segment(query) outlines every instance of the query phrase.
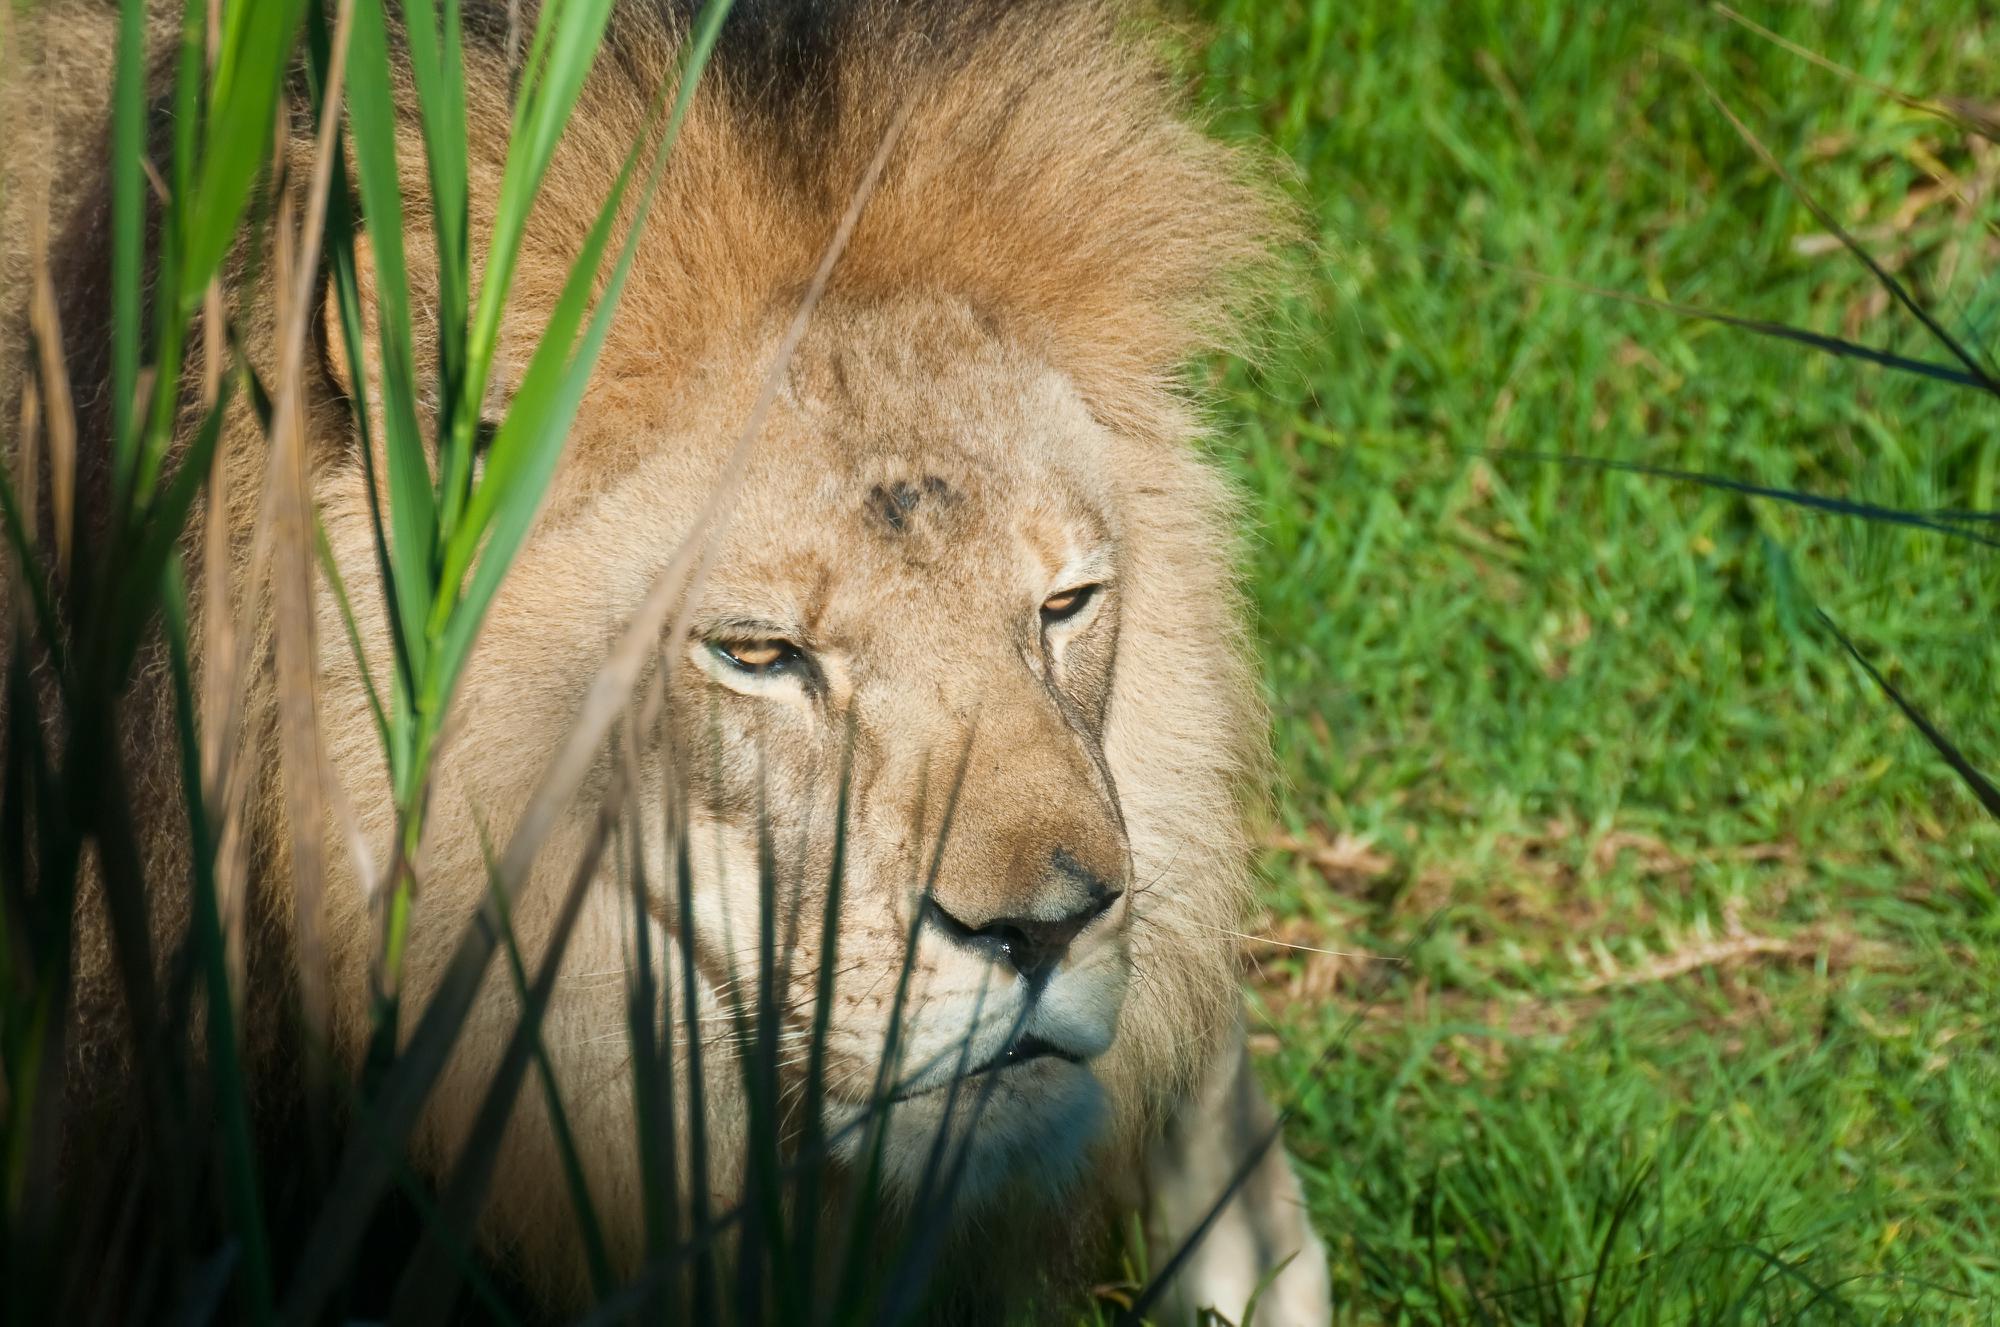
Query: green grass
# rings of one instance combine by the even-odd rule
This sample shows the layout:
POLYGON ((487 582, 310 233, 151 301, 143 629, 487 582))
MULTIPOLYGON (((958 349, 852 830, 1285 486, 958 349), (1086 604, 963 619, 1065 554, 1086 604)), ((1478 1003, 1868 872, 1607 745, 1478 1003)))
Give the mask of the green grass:
MULTIPOLYGON (((1927 195, 1935 165, 1990 191, 2000 148, 1857 86, 1697 7, 1648 0, 1604 6, 1208 0, 1195 10, 1216 34, 1188 56, 1225 133, 1272 138, 1289 155, 1316 250, 1277 351, 1221 378, 1220 446, 1251 498, 1250 568, 1282 774, 1273 842, 1370 841, 1327 870, 1280 846, 1266 860, 1272 928, 1294 944, 1410 955, 1407 965, 1260 949, 1270 1077, 1286 1093, 1337 1040, 1289 1135, 1334 1257, 1341 1309, 1361 1321, 1875 1321, 1887 1317, 1988 1322, 2000 1311, 2000 948, 1998 828, 1816 620, 1820 605, 1978 762, 2000 767, 1996 550, 1665 480, 1471 452, 1495 449, 1617 458, 1895 506, 1994 509, 2000 445, 1990 398, 1496 270, 1492 264, 1804 327, 1939 361, 1949 359, 1822 230, 1703 93, 1703 81, 1960 336, 1991 344, 1998 210, 1927 195)), ((1801 45, 1913 95, 1980 97, 2000 77, 2000 30, 1944 4, 1851 3, 1757 13, 1801 45)))

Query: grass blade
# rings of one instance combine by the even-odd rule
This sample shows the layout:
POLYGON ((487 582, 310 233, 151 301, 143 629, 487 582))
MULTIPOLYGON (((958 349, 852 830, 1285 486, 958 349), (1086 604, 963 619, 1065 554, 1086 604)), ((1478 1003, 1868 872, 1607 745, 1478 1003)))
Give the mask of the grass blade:
MULTIPOLYGON (((403 241, 405 227, 395 141, 397 116, 388 80, 371 80, 352 89, 347 101, 374 281, 377 344, 380 352, 382 411, 391 520, 390 567, 405 651, 414 677, 425 668, 425 638, 407 627, 424 621, 435 579, 430 561, 437 525, 433 483, 417 418, 415 366, 409 288, 403 241)), ((383 0, 356 0, 350 61, 362 69, 390 67, 383 0)), ((343 318, 365 326, 358 292, 339 284, 343 318)), ((406 781, 411 777, 408 761, 398 773, 406 781)), ((358 378, 362 359, 352 361, 358 378)), ((409 790, 399 787, 399 802, 409 790)))
POLYGON ((114 466, 113 511, 123 511, 128 504, 137 462, 138 439, 135 424, 144 284, 145 184, 143 166, 146 150, 146 6, 143 0, 121 0, 112 115, 111 204, 112 247, 111 408, 114 466))
POLYGON ((1827 231, 1834 235, 1847 250, 1866 267, 1880 285, 1919 322, 1960 363, 1983 390, 2000 396, 2000 383, 1993 380, 1983 363, 1937 321, 1894 275, 1888 272, 1780 162, 1705 80, 1701 83, 1705 94, 1762 162, 1787 185, 1827 231))
POLYGON ((1861 501, 1769 486, 1715 474, 1602 457, 1508 448, 1459 448, 1458 454, 1496 460, 1517 460, 1634 474, 1689 483, 1750 497, 1767 499, 1827 514, 1846 516, 1929 531, 1992 548, 2000 548, 2000 540, 1928 513, 1892 508, 1861 501))
MULTIPOLYGON (((545 1042, 538 1035, 531 1045, 575 1218, 584 1244, 587 1268, 594 1292, 601 1297, 611 1292, 614 1284, 611 1265, 600 1222, 594 1207, 580 1155, 545 1042)), ((529 978, 510 925, 502 933, 509 965, 509 974, 519 1001, 525 1006, 529 996, 529 978)))
POLYGON ((1905 697, 1859 649, 1824 609, 1816 609, 1819 619, 1874 682, 1894 703, 1966 785, 1989 814, 2000 819, 2000 787, 1979 770, 1916 706, 1905 697))
POLYGON ((344 583, 325 533, 324 524, 315 520, 315 550, 321 571, 333 593, 352 655, 356 662, 371 714, 386 751, 390 742, 390 722, 379 695, 344 583))
POLYGON ((413 0, 405 6, 404 26, 419 109, 431 198, 438 287, 437 348, 439 380, 439 528, 446 539, 455 525, 470 477, 472 428, 478 414, 478 385, 468 382, 464 362, 470 269, 465 90, 459 0, 446 0, 441 33, 435 0, 413 0))
MULTIPOLYGON (((452 1274, 452 1248, 466 1244, 485 1199, 520 1086, 531 1061, 542 1057, 540 1031, 568 943, 617 818, 611 802, 600 813, 558 913, 540 967, 441 1198, 436 1216, 426 1223, 422 1241, 399 1282, 390 1318, 392 1324, 427 1324, 449 1321, 459 1284, 452 1274)), ((496 888, 490 892, 501 934, 511 951, 515 944, 505 895, 496 888)), ((595 1256, 602 1262, 601 1242, 595 1256)))
POLYGON ((11 476, 0 472, 0 519, 4 519, 6 534, 18 571, 19 582, 27 588, 35 620, 43 643, 54 663, 59 685, 68 672, 62 634, 59 630, 52 589, 49 585, 18 498, 11 476))
POLYGON ((248 1109, 248 1082, 241 1059, 235 1017, 238 996, 232 989, 215 873, 215 847, 201 782, 201 748, 194 706, 186 615, 186 588, 178 560, 169 561, 162 581, 161 600, 169 651, 182 779, 193 855, 195 947, 209 992, 204 1004, 208 1017, 210 1066, 220 1113, 226 1183, 225 1198, 241 1254, 251 1318, 259 1323, 272 1320, 274 1285, 257 1173, 255 1145, 248 1109))
POLYGON ((46 227, 38 224, 34 245, 34 285, 28 318, 40 371, 38 383, 47 438, 47 454, 56 573, 63 577, 69 577, 75 528, 75 491, 77 475, 77 419, 64 352, 58 302, 48 263, 46 227))
MULTIPOLYGON (((215 71, 197 191, 190 212, 180 289, 197 299, 235 242, 238 226, 254 184, 266 164, 283 80, 272 75, 287 66, 304 11, 302 0, 260 0, 228 6, 218 65, 215 71)), ((191 302, 181 313, 194 311, 191 302)))
MULTIPOLYGON (((839 923, 841 917, 855 737, 854 718, 851 711, 842 750, 835 814, 834 839, 821 925, 821 939, 815 985, 815 1000, 803 1095, 803 1136, 799 1154, 806 1158, 817 1158, 825 1147, 823 1113, 819 1105, 825 1098, 825 1051, 835 990, 839 923)), ((790 1321, 797 1321, 816 1300, 821 1166, 809 1163, 800 1176, 795 1204, 797 1219, 793 1237, 793 1275, 783 1279, 779 1291, 795 1294, 791 1302, 780 1301, 790 1321)))
POLYGON ((644 143, 633 144, 570 272, 555 310, 488 453, 486 470, 460 528, 455 529, 446 552, 443 585, 453 594, 478 551, 479 567, 461 601, 440 600, 432 623, 444 636, 444 659, 438 671, 444 703, 500 582, 533 520, 614 315, 668 157, 733 0, 709 0, 683 54, 677 94, 622 247, 581 344, 570 350, 599 277, 603 254, 644 143))
POLYGON ((209 475, 209 464, 221 434, 228 397, 226 390, 208 413, 187 448, 173 478, 147 512, 121 578, 120 592, 107 622, 115 677, 125 677, 137 652, 147 618, 159 601, 158 579, 148 592, 144 578, 160 576, 172 557, 194 500, 209 475))
POLYGON ((708 1112, 705 1097, 699 993, 697 988, 696 937, 693 904, 693 882, 686 827, 676 841, 676 900, 683 1010, 687 1056, 689 1162, 686 1186, 690 1227, 686 1243, 696 1252, 690 1308, 696 1322, 716 1321, 714 1247, 715 1229, 709 1204, 708 1112))
MULTIPOLYGON (((497 349, 501 320, 532 203, 588 73, 610 13, 610 0, 567 0, 562 5, 550 4, 539 16, 502 179, 493 235, 482 274, 480 293, 468 339, 468 384, 484 385, 497 349)), ((706 57, 705 48, 698 59, 684 55, 682 86, 688 91, 706 57)), ((729 5, 711 0, 704 5, 701 23, 718 22, 729 5)))
MULTIPOLYGON (((652 950, 652 921, 642 855, 632 854, 626 871, 633 947, 625 985, 627 1035, 632 1057, 632 1092, 646 1253, 649 1260, 662 1260, 679 1241, 678 1143, 672 1058, 663 1045, 672 1043, 673 1011, 671 981, 656 982, 655 959, 652 950)), ((672 847, 676 878, 685 853, 673 812, 686 789, 671 781, 675 799, 663 799, 662 842, 672 847)), ((670 1303, 678 1304, 677 1284, 666 1291, 670 1303)), ((627 763, 633 759, 629 746, 621 754, 627 763)))
POLYGON ((1559 275, 1484 259, 1473 255, 1448 255, 1440 251, 1438 257, 1458 256, 1486 270, 1642 308, 1669 313, 1685 319, 1711 322, 1897 371, 1957 386, 1986 388, 1987 384, 1973 372, 1929 360, 1917 359, 1850 340, 1775 321, 1747 317, 1594 285, 1559 275))

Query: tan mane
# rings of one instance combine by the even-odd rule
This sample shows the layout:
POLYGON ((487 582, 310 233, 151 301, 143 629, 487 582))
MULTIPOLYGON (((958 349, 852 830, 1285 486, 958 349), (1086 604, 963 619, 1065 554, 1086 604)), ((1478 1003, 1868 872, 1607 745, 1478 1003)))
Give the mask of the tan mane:
MULTIPOLYGON (((1200 134, 1148 52, 1119 30, 1130 6, 1097 0, 976 0, 913 4, 868 0, 843 7, 795 56, 799 85, 772 86, 766 49, 721 47, 675 149, 600 371, 601 380, 687 374, 717 327, 744 327, 792 303, 819 261, 835 221, 891 120, 906 107, 911 118, 835 274, 832 293, 867 300, 923 292, 960 298, 1071 377, 1106 424, 1152 433, 1174 409, 1176 371, 1193 353, 1232 341, 1270 252, 1275 198, 1239 154, 1200 134)), ((512 345, 531 343, 660 84, 674 79, 680 22, 653 4, 622 8, 540 198, 513 304, 512 345)), ((468 56, 489 66, 469 79, 474 133, 501 134, 508 121, 503 45, 494 41, 468 56)), ((494 197, 505 142, 495 135, 475 141, 475 201, 494 197)), ((421 191, 420 167, 405 160, 411 192, 421 191)))

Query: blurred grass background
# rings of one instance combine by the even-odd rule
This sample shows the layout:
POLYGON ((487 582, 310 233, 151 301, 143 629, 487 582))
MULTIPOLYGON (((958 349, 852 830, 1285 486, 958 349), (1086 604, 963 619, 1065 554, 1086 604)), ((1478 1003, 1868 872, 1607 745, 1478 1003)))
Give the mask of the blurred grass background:
MULTIPOLYGON (((1617 458, 1906 507, 1994 510, 2000 443, 1987 397, 1528 278, 1484 263, 1811 328, 1939 361, 1947 358, 1745 144, 1702 89, 1705 81, 1869 250, 1974 346, 1994 344, 2000 146, 1826 70, 1704 7, 1654 0, 1604 5, 1199 0, 1186 60, 1225 134, 1271 138, 1289 158, 1317 251, 1280 348, 1257 368, 1220 370, 1219 444, 1251 498, 1249 564, 1284 787, 1268 835, 1266 941, 1250 945, 1269 1076, 1282 1093, 1312 1080, 1290 1138, 1333 1255, 1341 1307, 1358 1321, 2000 1320, 1999 833, 1949 771, 1816 621, 1819 604, 1978 762, 2000 764, 1995 550, 1649 477, 1470 452, 1499 449, 1617 458)), ((1757 7, 1751 15, 1803 47, 1908 94, 2000 103, 2000 27, 1984 5, 1850 2, 1757 7)))

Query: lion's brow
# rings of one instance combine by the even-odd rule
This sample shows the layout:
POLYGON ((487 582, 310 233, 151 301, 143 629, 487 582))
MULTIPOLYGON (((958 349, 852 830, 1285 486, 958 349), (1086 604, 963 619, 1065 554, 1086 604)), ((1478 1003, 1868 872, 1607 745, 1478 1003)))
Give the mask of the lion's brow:
POLYGON ((891 534, 902 534, 908 530, 912 518, 922 503, 928 498, 938 503, 948 504, 956 500, 957 495, 948 481, 932 473, 915 480, 904 479, 872 485, 864 502, 868 510, 891 534))

